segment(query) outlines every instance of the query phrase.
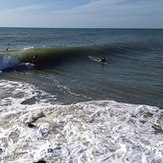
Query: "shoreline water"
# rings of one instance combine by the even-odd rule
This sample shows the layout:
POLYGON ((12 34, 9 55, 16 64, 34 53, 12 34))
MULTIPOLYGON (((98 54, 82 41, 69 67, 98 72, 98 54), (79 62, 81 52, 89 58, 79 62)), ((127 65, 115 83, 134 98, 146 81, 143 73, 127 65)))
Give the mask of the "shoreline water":
POLYGON ((13 162, 33 162, 42 159, 46 161, 67 162, 117 162, 138 162, 142 160, 149 162, 158 162, 162 160, 162 149, 163 145, 162 138, 163 131, 162 127, 163 121, 162 117, 163 111, 156 107, 144 105, 135 105, 106 100, 100 101, 92 101, 66 105, 56 105, 48 103, 43 96, 55 99, 44 92, 40 91, 33 86, 25 83, 9 81, 4 81, 0 85, 2 93, 8 91, 8 96, 4 95, 1 100, 1 114, 0 137, 1 151, 0 156, 1 160, 13 162), (35 127, 28 127, 29 122, 35 127), (28 99, 32 99, 36 102, 32 102, 28 99), (9 89, 12 90, 12 96, 10 93, 9 89))

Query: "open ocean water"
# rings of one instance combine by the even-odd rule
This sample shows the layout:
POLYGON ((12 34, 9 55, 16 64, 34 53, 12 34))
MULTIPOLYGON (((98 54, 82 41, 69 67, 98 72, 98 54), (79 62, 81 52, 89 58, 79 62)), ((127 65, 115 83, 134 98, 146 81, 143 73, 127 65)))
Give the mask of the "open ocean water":
POLYGON ((163 45, 163 29, 59 29, 25 28, 0 28, 0 161, 3 162, 19 163, 23 162, 32 163, 40 160, 44 160, 48 162, 69 163, 83 162, 94 163, 112 162, 139 163, 163 163, 163 45), (106 64, 98 63, 104 57, 106 58, 106 64))

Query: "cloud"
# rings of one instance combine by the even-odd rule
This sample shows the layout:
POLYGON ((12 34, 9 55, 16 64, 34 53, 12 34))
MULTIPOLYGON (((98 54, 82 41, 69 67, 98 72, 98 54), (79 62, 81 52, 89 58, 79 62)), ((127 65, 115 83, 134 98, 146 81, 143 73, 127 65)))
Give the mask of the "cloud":
POLYGON ((55 14, 61 15, 84 14, 84 15, 88 14, 92 15, 91 14, 99 15, 106 14, 103 16, 116 15, 121 16, 121 15, 133 14, 137 14, 139 15, 147 12, 151 12, 155 11, 156 12, 162 9, 162 6, 163 4, 161 0, 158 0, 153 3, 153 0, 113 0, 94 0, 84 5, 78 6, 74 8, 65 10, 57 10, 52 12, 55 14), (162 5, 159 4, 162 3, 162 5))
MULTIPOLYGON (((108 1, 109 0, 93 0, 95 1, 91 1, 86 4, 75 7, 75 8, 63 10, 56 10, 52 13, 59 14, 66 14, 79 13, 77 14, 82 13, 82 14, 85 13, 99 10, 100 8, 105 7, 108 2, 108 1)), ((113 2, 111 2, 109 1, 111 3, 113 2)))
POLYGON ((48 1, 41 4, 30 5, 25 7, 21 7, 17 8, 0 11, 0 18, 2 23, 3 21, 3 26, 23 26, 46 27, 107 27, 112 27, 110 28, 119 27, 163 27, 162 19, 163 15, 162 8, 163 4, 163 0, 155 0, 157 1, 149 0, 91 0, 87 0, 83 3, 77 3, 73 4, 69 3, 68 6, 63 7, 64 4, 67 4, 67 0, 63 0, 58 3, 55 2, 51 3, 47 3, 48 1))
POLYGON ((19 13, 22 12, 20 13, 25 12, 36 10, 41 9, 45 6, 43 6, 39 4, 35 4, 37 5, 33 5, 22 7, 12 9, 8 9, 0 11, 0 14, 10 14, 19 13))
POLYGON ((90 1, 86 4, 75 7, 70 9, 58 10, 53 11, 53 14, 55 21, 59 23, 57 19, 58 18, 64 25, 73 26, 75 23, 75 26, 99 27, 151 27, 155 25, 156 26, 160 26, 162 25, 161 20, 163 16, 162 8, 163 4, 163 0, 158 0, 154 2, 153 0, 99 0, 93 0, 91 1, 90 1))

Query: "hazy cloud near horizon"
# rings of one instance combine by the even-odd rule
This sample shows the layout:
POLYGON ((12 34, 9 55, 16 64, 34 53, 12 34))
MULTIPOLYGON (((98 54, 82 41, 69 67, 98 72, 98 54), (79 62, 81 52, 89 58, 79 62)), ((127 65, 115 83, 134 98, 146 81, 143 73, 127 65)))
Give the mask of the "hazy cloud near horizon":
POLYGON ((163 14, 163 0, 101 0, 47 0, 34 0, 36 1, 28 0, 29 1, 21 0, 6 0, 4 1, 0 0, 0 19, 1 21, 0 26, 19 27, 65 27, 88 27, 123 28, 163 28, 163 20, 162 22, 163 14))

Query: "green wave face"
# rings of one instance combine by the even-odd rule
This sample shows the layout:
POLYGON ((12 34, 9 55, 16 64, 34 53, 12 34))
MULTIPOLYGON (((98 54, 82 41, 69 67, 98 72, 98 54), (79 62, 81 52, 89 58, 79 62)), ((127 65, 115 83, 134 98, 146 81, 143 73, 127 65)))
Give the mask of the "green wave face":
POLYGON ((65 47, 66 48, 35 48, 26 50, 18 51, 2 51, 1 50, 0 55, 11 55, 15 57, 15 58, 21 62, 33 62, 37 64, 43 64, 54 63, 58 63, 66 60, 75 56, 80 56, 85 53, 83 52, 87 49, 77 47, 73 47, 69 48, 65 47), (35 60, 32 59, 35 58, 35 60))
POLYGON ((22 51, 19 51, 17 54, 17 56, 20 62, 33 62, 33 59, 35 57, 37 58, 34 61, 35 63, 39 64, 54 63, 64 61, 64 60, 74 56, 75 55, 79 55, 80 52, 81 54, 81 49, 77 48, 39 48, 35 49, 30 49, 22 51))

